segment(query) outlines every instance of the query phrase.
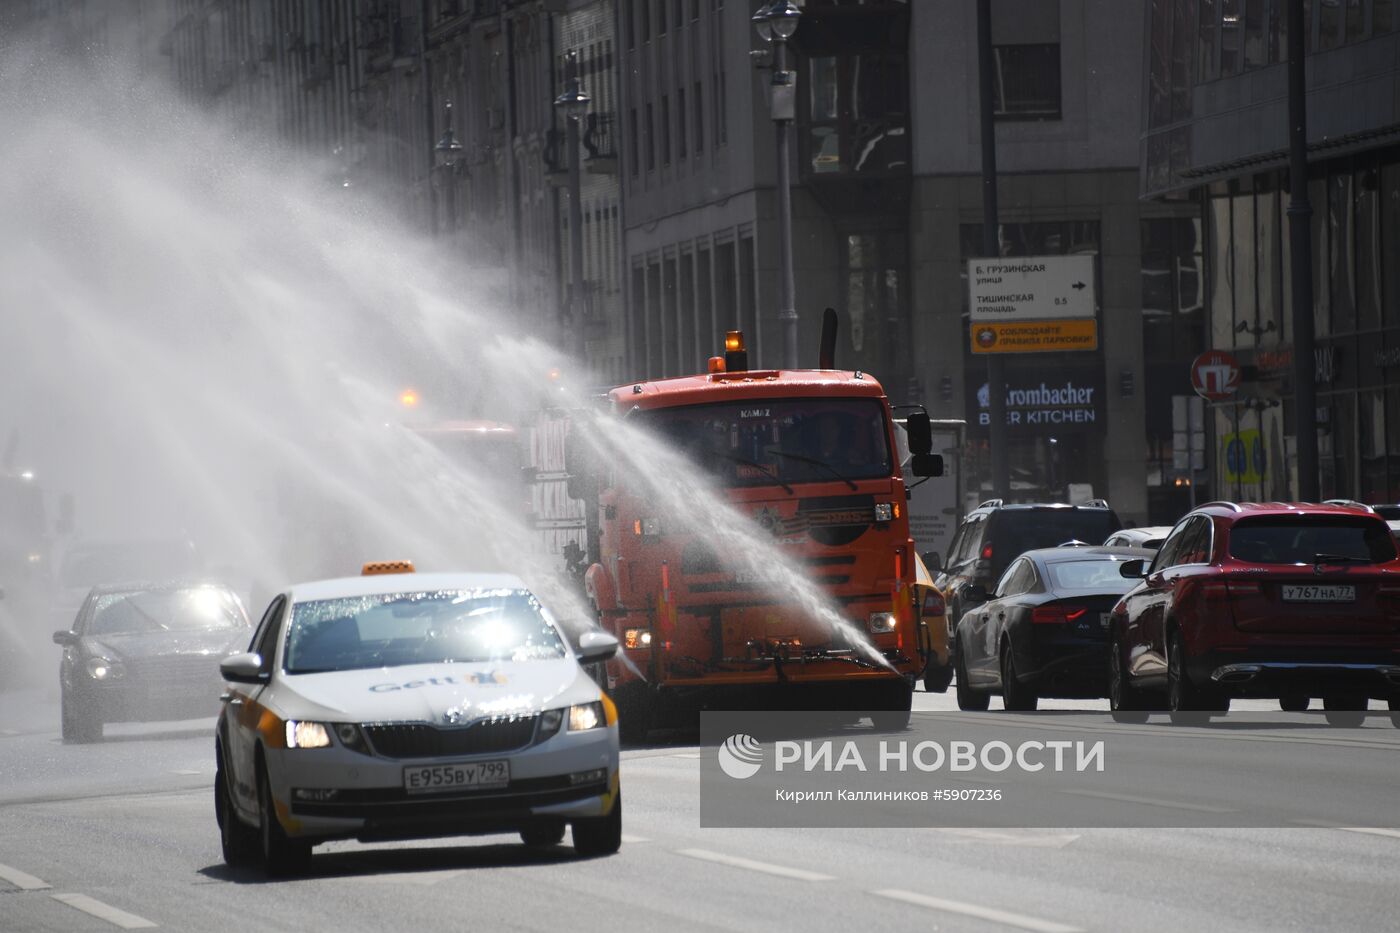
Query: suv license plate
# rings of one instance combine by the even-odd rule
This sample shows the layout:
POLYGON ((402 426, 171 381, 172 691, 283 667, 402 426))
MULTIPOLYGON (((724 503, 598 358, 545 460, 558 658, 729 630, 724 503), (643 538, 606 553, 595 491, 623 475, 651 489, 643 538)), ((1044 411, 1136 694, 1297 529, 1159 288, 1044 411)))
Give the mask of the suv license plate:
POLYGON ((1284 585, 1283 590, 1283 600, 1290 602, 1355 602, 1355 587, 1351 585, 1284 585))
POLYGON ((441 793, 456 790, 507 786, 510 780, 510 762, 505 759, 466 763, 405 767, 403 771, 403 783, 407 794, 441 793))

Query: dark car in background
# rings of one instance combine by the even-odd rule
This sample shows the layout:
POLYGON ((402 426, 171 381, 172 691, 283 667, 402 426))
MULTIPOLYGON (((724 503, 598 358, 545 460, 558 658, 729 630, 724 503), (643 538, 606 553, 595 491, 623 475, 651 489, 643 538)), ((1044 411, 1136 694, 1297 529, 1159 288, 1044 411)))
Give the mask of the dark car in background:
POLYGON ((1000 691, 1007 710, 1035 710, 1040 697, 1105 697, 1109 616, 1116 602, 1136 583, 1123 577, 1119 569, 1128 561, 1150 558, 1152 552, 1144 549, 1067 546, 1026 551, 1012 562, 990 594, 978 584, 968 584, 960 595, 964 605, 971 606, 955 626, 957 697, 961 710, 987 710, 991 694, 1000 691))
POLYGON ((1213 712, 1227 711, 1232 698, 1277 698, 1285 711, 1306 710, 1312 698, 1321 697, 1329 721, 1336 725, 1360 724, 1370 699, 1387 700, 1392 710, 1400 709, 1400 562, 1395 541, 1386 522, 1369 507, 1356 505, 1216 502, 1198 508, 1180 521, 1150 562, 1125 564, 1122 571, 1143 583, 1125 595, 1112 617, 1109 684, 1114 718, 1142 721, 1150 710, 1167 710, 1176 721, 1197 721, 1213 712))
POLYGON ((968 585, 977 585, 990 592, 1014 559, 1029 550, 1055 547, 1072 541, 1091 543, 1101 542, 1122 527, 1118 517, 1104 500, 1096 500, 1084 505, 1054 504, 1006 504, 999 498, 981 503, 963 519, 939 567, 930 567, 936 574, 935 583, 947 602, 948 616, 955 626, 966 608, 959 594, 968 585))
POLYGON ((60 669, 62 735, 65 742, 89 742, 101 739, 105 723, 186 719, 217 714, 222 681, 218 667, 224 657, 245 647, 252 631, 245 607, 237 595, 223 584, 197 582, 158 584, 120 584, 95 587, 89 593, 69 630, 54 632, 53 640, 64 648, 60 669))

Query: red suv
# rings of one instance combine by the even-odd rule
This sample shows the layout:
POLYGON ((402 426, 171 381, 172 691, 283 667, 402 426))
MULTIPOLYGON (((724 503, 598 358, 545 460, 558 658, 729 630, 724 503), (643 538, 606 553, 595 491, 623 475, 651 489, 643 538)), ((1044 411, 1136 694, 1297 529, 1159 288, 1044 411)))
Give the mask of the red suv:
POLYGON ((1400 562, 1388 524, 1366 506, 1215 502, 1196 509, 1178 522, 1153 559, 1125 562, 1121 574, 1144 579, 1115 606, 1110 622, 1109 693, 1115 719, 1142 721, 1151 709, 1167 709, 1177 721, 1227 710, 1232 697, 1278 698, 1283 710, 1304 710, 1313 697, 1321 697, 1330 723, 1359 725, 1370 698, 1388 700, 1392 710, 1400 709, 1400 562))

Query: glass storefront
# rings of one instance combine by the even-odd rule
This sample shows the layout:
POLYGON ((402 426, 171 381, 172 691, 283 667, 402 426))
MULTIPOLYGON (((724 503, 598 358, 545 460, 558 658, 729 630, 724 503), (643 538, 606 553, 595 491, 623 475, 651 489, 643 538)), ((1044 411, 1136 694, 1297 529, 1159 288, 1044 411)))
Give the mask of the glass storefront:
MULTIPOLYGON (((1316 412, 1300 419, 1317 430, 1321 495, 1374 501, 1400 501, 1400 260, 1400 146, 1315 164, 1309 187, 1313 240, 1316 412)), ((1213 472, 1218 494, 1233 499, 1288 499, 1295 487, 1295 414, 1291 404, 1293 375, 1286 176, 1281 172, 1216 184, 1202 194, 1210 347, 1231 351, 1245 373, 1237 401, 1211 406, 1213 472)))

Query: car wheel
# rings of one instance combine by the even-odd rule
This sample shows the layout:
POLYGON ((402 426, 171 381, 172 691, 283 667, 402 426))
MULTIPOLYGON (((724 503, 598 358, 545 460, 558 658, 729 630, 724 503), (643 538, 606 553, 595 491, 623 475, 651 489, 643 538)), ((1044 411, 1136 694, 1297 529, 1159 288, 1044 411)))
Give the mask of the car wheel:
POLYGON ((960 649, 956 651, 956 697, 960 711, 984 711, 988 709, 990 704, 990 693, 976 690, 970 684, 963 653, 960 649))
POLYGON ((222 855, 225 863, 233 869, 249 865, 254 859, 257 841, 252 828, 243 823, 234 810, 228 786, 226 774, 221 763, 216 769, 214 787, 216 819, 219 827, 222 855))
POLYGON ((619 739, 625 745, 636 745, 644 743, 651 731, 654 715, 653 701, 655 697, 645 683, 633 681, 617 688, 613 696, 618 712, 619 739))
POLYGON ((1391 712, 1391 722, 1396 728, 1400 728, 1400 699, 1393 698, 1388 701, 1388 707, 1391 712))
POLYGON ((544 823, 535 825, 522 830, 520 834, 523 843, 528 846, 535 847, 551 847, 557 845, 562 841, 565 834, 565 825, 561 822, 555 823, 544 823))
POLYGON ((264 766, 259 775, 259 832, 260 854, 265 872, 271 877, 285 877, 303 870, 308 866, 311 855, 311 844, 288 838, 276 814, 270 791, 270 783, 264 766))
POLYGON ((1302 712, 1308 709, 1311 701, 1311 697, 1294 694, 1287 694, 1279 698, 1279 705, 1281 710, 1287 712, 1302 712))
POLYGON ((874 730, 887 732, 902 731, 908 728, 911 715, 912 701, 912 689, 902 679, 886 691, 887 695, 883 709, 872 711, 871 719, 874 730))
POLYGON ((68 690, 63 690, 61 697, 61 730, 63 742, 67 744, 83 744, 101 741, 103 733, 103 724, 97 717, 91 704, 71 695, 68 690))
POLYGON ((1175 724, 1188 725, 1202 725, 1208 722, 1210 712, 1228 710, 1228 699, 1217 695, 1215 691, 1200 687, 1191 680, 1185 664, 1184 640, 1178 630, 1171 633, 1168 651, 1168 688, 1167 705, 1171 721, 1175 724))
POLYGON ((926 692, 935 693, 945 693, 952 682, 954 674, 954 668, 952 664, 937 664, 935 660, 931 659, 923 674, 923 685, 926 692))
POLYGON ((1364 723, 1368 702, 1366 697, 1336 696, 1323 698, 1324 715, 1330 726, 1345 728, 1360 728, 1364 723))
POLYGON ((576 853, 584 857, 591 857, 614 854, 620 849, 622 832, 622 808, 620 792, 614 801, 611 813, 602 817, 576 820, 572 825, 573 843, 576 853))
POLYGON ((1004 646, 1001 655, 1002 696, 1004 709, 1008 711, 1034 711, 1038 704, 1038 696, 1034 688, 1020 681, 1014 663, 1014 655, 1009 644, 1004 646))
POLYGON ((1144 706, 1141 694, 1128 683, 1126 667, 1123 663, 1123 649, 1120 642, 1115 641, 1110 645, 1109 660, 1109 704, 1113 721, 1125 723, 1145 723, 1148 719, 1148 713, 1144 706))

